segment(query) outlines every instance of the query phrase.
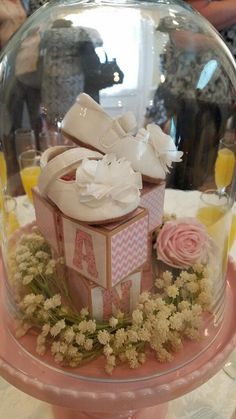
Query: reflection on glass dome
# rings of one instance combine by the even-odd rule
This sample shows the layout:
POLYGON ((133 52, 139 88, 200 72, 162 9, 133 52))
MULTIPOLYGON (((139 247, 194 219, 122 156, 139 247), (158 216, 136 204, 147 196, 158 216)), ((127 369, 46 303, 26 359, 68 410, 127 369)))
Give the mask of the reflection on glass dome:
POLYGON ((119 363, 127 363, 126 377, 137 379, 134 369, 141 366, 153 351, 157 358, 156 367, 147 369, 149 375, 163 374, 189 362, 209 347, 220 329, 224 312, 227 259, 232 205, 235 195, 235 64, 223 42, 214 29, 198 14, 178 0, 133 2, 56 0, 38 10, 21 28, 3 51, 0 63, 1 97, 0 150, 2 249, 5 271, 6 318, 11 332, 16 334, 20 345, 30 352, 34 339, 37 356, 54 368, 75 367, 75 374, 80 374, 79 365, 100 355, 105 356, 105 370, 110 375, 119 363), (192 345, 190 350, 176 361, 174 354, 184 345, 192 345), (29 332, 33 328, 38 332, 37 337, 29 332), (15 202, 12 212, 8 202, 15 202))

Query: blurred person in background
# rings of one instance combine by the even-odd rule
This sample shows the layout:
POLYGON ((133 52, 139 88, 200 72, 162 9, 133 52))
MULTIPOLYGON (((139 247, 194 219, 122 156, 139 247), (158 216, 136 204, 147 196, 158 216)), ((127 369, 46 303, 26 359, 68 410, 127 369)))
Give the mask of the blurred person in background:
POLYGON ((21 25, 22 25, 26 18, 26 14, 25 3, 20 0, 1 0, 0 3, 0 51, 3 48, 11 37, 21 25))
MULTIPOLYGON (((36 124, 36 132, 39 126, 39 120, 34 118, 38 108, 39 101, 33 99, 39 97, 37 87, 35 90, 35 95, 31 95, 30 88, 33 86, 25 88, 21 82, 17 80, 15 72, 16 56, 10 55, 10 66, 8 66, 9 76, 9 82, 6 90, 3 83, 0 83, 0 91, 1 101, 0 105, 1 119, 5 123, 1 124, 0 151, 3 149, 6 157, 7 155, 6 168, 8 175, 8 194, 22 193, 22 189, 20 179, 15 181, 15 177, 19 177, 16 173, 18 165, 17 161, 15 137, 18 129, 23 128, 22 122, 22 118, 24 106, 30 109, 29 116, 30 124, 36 124)), ((28 16, 32 14, 36 9, 46 3, 46 0, 0 0, 0 52, 2 52, 7 43, 26 20, 28 16)), ((26 56, 25 66, 31 57, 26 56)))
POLYGON ((74 103, 78 95, 83 92, 90 94, 99 103, 99 86, 95 82, 93 88, 89 91, 87 80, 88 76, 88 67, 91 66, 93 71, 92 78, 99 72, 100 66, 100 61, 95 49, 97 46, 101 46, 103 42, 98 32, 89 28, 73 26, 71 20, 61 18, 54 21, 50 27, 46 29, 42 35, 41 44, 43 59, 43 64, 41 74, 41 103, 45 111, 45 115, 48 129, 56 131, 65 114, 74 103), (94 39, 92 42, 92 35, 94 39))
MULTIPOLYGON (((64 143, 65 140, 61 134, 60 129, 61 121, 68 110, 73 104, 80 93, 84 92, 90 95, 95 101, 99 102, 99 94, 100 90, 122 83, 124 76, 115 59, 109 60, 105 53, 105 62, 101 62, 95 48, 103 46, 103 41, 98 31, 93 28, 74 25, 71 20, 64 18, 54 18, 49 14, 49 20, 46 28, 42 28, 43 24, 40 19, 26 29, 16 40, 18 46, 14 54, 10 54, 10 61, 11 80, 7 89, 4 89, 4 96, 3 100, 6 118, 3 127, 3 135, 7 158, 8 173, 15 175, 18 167, 17 160, 20 153, 25 150, 27 139, 34 137, 34 144, 30 143, 29 147, 35 146, 38 150, 43 150, 49 146, 64 143), (22 132, 30 131, 31 136, 27 132, 27 137, 22 142, 22 132)), ((24 0, 24 6, 28 16, 49 1, 43 0, 24 0)), ((15 179, 12 184, 17 185, 15 179)))
MULTIPOLYGON (((192 189, 201 188, 212 180, 214 172, 214 164, 216 157, 219 140, 224 134, 229 119, 234 112, 235 92, 229 73, 232 69, 228 61, 223 58, 222 49, 216 47, 212 36, 208 36, 204 30, 200 29, 195 17, 186 19, 181 13, 176 13, 176 19, 178 23, 178 31, 171 15, 161 19, 156 30, 169 35, 169 39, 160 57, 160 71, 163 77, 155 92, 152 105, 147 108, 146 117, 146 122, 154 122, 159 125, 174 138, 178 149, 184 151, 183 162, 173 170, 168 181, 168 186, 183 189, 192 189)), ((194 8, 219 30, 224 30, 224 35, 227 28, 231 30, 236 22, 236 0, 189 0, 185 2, 194 8)))
POLYGON ((234 57, 236 58, 236 0, 186 0, 190 5, 201 13, 215 28, 219 31, 234 57))
POLYGON ((28 9, 28 14, 30 14, 34 13, 37 9, 50 1, 51 0, 22 0, 26 2, 27 2, 28 6, 27 5, 28 9))

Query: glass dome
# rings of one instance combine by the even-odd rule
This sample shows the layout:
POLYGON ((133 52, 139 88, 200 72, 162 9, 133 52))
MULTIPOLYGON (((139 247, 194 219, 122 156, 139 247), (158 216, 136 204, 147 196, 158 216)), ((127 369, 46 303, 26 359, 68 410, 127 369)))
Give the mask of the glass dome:
POLYGON ((179 0, 133 1, 101 1, 53 0, 34 13, 13 37, 1 55, 0 138, 1 209, 4 304, 6 322, 22 348, 39 361, 68 374, 105 380, 137 379, 152 375, 161 375, 189 362, 209 347, 219 332, 224 317, 227 261, 228 251, 233 239, 230 235, 232 206, 235 198, 235 109, 236 69, 233 58, 215 29, 188 5, 179 0), (100 356, 104 357, 105 373, 80 364, 100 356), (120 373, 118 364, 126 365, 120 373), (157 361, 153 362, 152 353, 156 353, 157 361), (189 350, 179 351, 185 345, 189 350), (146 369, 141 365, 146 359, 146 369))

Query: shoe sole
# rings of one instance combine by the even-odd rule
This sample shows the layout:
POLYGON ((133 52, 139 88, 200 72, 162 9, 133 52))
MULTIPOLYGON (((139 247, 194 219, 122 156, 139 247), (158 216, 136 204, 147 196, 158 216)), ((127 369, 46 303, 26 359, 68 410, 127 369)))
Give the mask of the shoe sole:
MULTIPOLYGON (((87 148, 93 151, 95 151, 99 152, 104 155, 106 154, 102 151, 89 144, 85 143, 73 136, 72 136, 64 131, 65 130, 60 131, 62 132, 63 136, 75 143, 81 147, 87 148)), ((159 185, 160 185, 166 182, 164 181, 166 180, 153 178, 142 174, 142 177, 143 181, 150 183, 153 183, 159 185)))
POLYGON ((122 216, 105 220, 88 221, 84 221, 77 219, 71 217, 66 214, 63 213, 60 209, 55 203, 56 202, 52 201, 48 196, 47 199, 52 206, 56 206, 63 215, 68 219, 72 220, 73 222, 76 221, 77 221, 82 224, 87 225, 92 225, 97 226, 95 225, 101 226, 113 223, 118 223, 123 221, 124 220, 128 221, 132 216, 132 215, 136 213, 138 207, 122 216))

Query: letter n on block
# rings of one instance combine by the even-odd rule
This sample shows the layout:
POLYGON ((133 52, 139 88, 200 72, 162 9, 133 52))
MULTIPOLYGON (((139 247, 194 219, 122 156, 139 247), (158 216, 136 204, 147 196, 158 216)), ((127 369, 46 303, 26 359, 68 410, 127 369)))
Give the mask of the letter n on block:
POLYGON ((132 283, 130 279, 121 282, 119 287, 118 286, 113 288, 109 290, 104 290, 102 294, 103 300, 103 317, 104 319, 108 319, 113 311, 113 307, 115 308, 115 312, 119 310, 124 313, 128 313, 130 312, 130 308, 131 292, 132 283), (118 292, 118 288, 119 288, 120 292, 118 292))
POLYGON ((107 319, 113 315, 116 315, 117 311, 119 310, 125 313, 130 313, 137 305, 141 289, 141 271, 134 272, 128 276, 116 286, 110 289, 104 289, 93 282, 88 280, 71 268, 67 268, 67 280, 69 292, 75 307, 79 310, 83 307, 88 307, 91 316, 98 320, 103 320, 107 319))
POLYGON ((92 292, 92 311, 95 318, 100 318, 104 320, 116 314, 119 310, 127 314, 134 310, 138 302, 139 296, 141 292, 141 271, 136 271, 129 275, 124 279, 117 285, 110 289, 103 289, 99 287, 94 288, 92 292))
POLYGON ((94 252, 93 247, 92 236, 86 232, 81 230, 78 228, 76 231, 75 243, 74 250, 73 263, 79 270, 83 270, 83 263, 86 263, 88 272, 93 278, 97 278, 98 277, 98 273, 96 267, 95 255, 94 252))

